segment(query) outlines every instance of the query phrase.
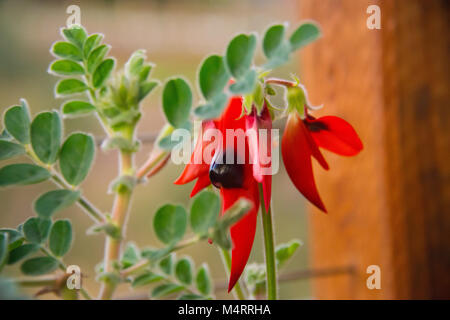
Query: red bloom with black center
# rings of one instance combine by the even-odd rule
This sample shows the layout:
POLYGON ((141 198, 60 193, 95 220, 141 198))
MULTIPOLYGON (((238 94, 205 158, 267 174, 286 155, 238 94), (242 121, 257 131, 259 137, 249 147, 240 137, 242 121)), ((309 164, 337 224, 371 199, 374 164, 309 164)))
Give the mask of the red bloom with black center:
MULTIPOLYGON (((268 151, 270 157, 270 130, 272 126, 272 121, 268 110, 265 106, 259 116, 255 109, 248 115, 241 116, 242 112, 242 97, 233 97, 222 115, 219 119, 202 122, 202 131, 199 136, 190 161, 174 184, 185 184, 197 179, 191 194, 191 198, 204 188, 211 184, 219 188, 222 200, 222 215, 241 197, 248 199, 253 205, 249 212, 238 222, 230 228, 230 232, 233 245, 230 277, 228 291, 232 289, 242 273, 248 260, 253 243, 256 229, 257 217, 260 203, 258 183, 263 183, 264 201, 267 207, 270 203, 271 191, 271 175, 264 175, 261 170, 271 164, 261 161, 259 150, 259 139, 258 128, 269 129, 268 140, 268 151), (227 131, 245 133, 244 148, 239 148, 239 142, 231 141, 227 134, 227 131), (222 142, 211 141, 204 136, 208 129, 218 129, 222 135, 222 142), (210 161, 202 155, 209 150, 213 153, 210 161), (215 147, 211 149, 211 143, 216 143, 215 147), (233 163, 229 163, 230 157, 233 163)), ((236 136, 232 135, 232 140, 236 136)))
POLYGON ((311 157, 314 157, 325 170, 330 169, 319 148, 320 147, 340 155, 347 156, 353 156, 359 153, 363 149, 363 145, 356 132, 350 124, 341 118, 333 116, 326 116, 316 119, 306 113, 305 119, 301 119, 297 111, 293 111, 289 115, 282 140, 282 155, 286 170, 291 180, 295 186, 310 202, 323 211, 327 211, 318 193, 313 174, 311 157))

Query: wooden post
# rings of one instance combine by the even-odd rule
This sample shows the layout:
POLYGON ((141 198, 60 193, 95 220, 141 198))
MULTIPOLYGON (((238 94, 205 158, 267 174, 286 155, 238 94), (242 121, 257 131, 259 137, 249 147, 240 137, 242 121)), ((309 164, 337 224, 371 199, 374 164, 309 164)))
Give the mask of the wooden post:
POLYGON ((370 1, 360 0, 301 0, 301 18, 318 20, 323 29, 323 38, 302 52, 302 81, 307 87, 313 104, 325 103, 324 109, 317 114, 341 116, 355 126, 365 146, 364 152, 354 158, 345 158, 324 152, 330 164, 330 171, 325 172, 316 165, 315 170, 319 190, 329 211, 328 215, 314 211, 310 216, 312 263, 313 268, 352 267, 354 272, 343 275, 316 279, 313 283, 313 296, 320 299, 417 299, 450 298, 450 175, 449 36, 449 3, 445 0, 424 1, 420 0, 403 1, 399 0, 370 1), (366 25, 368 6, 374 4, 381 8, 381 30, 369 30, 366 25), (366 267, 377 264, 381 269, 381 289, 368 290, 366 267))

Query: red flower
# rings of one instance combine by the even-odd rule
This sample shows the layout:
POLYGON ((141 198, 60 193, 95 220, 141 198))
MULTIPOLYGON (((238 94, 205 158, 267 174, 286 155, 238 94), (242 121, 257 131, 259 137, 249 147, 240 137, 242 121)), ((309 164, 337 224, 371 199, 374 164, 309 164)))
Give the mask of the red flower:
MULTIPOLYGON (((262 128, 271 129, 272 122, 266 106, 259 117, 254 109, 251 114, 242 116, 242 97, 235 97, 230 100, 229 104, 220 118, 216 120, 204 121, 202 125, 202 131, 191 156, 191 160, 174 184, 184 184, 197 179, 191 194, 192 197, 211 183, 220 189, 222 201, 222 215, 241 197, 248 199, 253 205, 249 212, 238 222, 230 228, 230 233, 233 244, 231 270, 228 291, 232 289, 242 273, 249 258, 254 239, 260 202, 258 186, 258 182, 263 183, 264 202, 267 207, 270 203, 271 189, 271 175, 263 175, 262 169, 270 164, 264 164, 259 155, 259 137, 257 129, 262 128), (228 141, 227 132, 230 128, 234 132, 248 133, 245 138, 244 150, 239 149, 239 142, 228 141), (205 136, 206 129, 217 128, 221 133, 223 138, 221 144, 216 141, 209 141, 205 136), (203 152, 211 147, 213 156, 211 161, 203 159, 203 152), (225 159, 234 153, 234 164, 227 164, 225 159), (210 143, 216 143, 212 149, 210 143), (230 145, 234 148, 230 151, 230 145), (251 157, 253 161, 248 161, 251 157)), ((267 139, 270 143, 270 134, 267 139)))
POLYGON ((317 190, 312 170, 311 157, 314 157, 325 170, 329 169, 328 165, 320 151, 319 147, 323 148, 340 155, 347 156, 353 156, 359 153, 363 149, 363 145, 356 132, 350 124, 343 119, 333 116, 326 116, 316 119, 306 114, 306 118, 303 121, 297 111, 293 111, 289 115, 282 141, 282 156, 288 175, 298 190, 311 202, 322 211, 327 212, 317 190))

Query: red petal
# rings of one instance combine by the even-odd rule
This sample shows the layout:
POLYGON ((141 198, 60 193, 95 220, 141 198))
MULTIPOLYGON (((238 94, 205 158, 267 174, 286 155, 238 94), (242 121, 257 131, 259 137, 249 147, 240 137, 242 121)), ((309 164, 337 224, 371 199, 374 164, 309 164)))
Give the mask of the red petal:
POLYGON ((249 199, 253 204, 252 209, 238 222, 230 228, 231 239, 233 243, 231 269, 228 290, 230 292, 238 280, 242 273, 248 260, 253 244, 257 222, 257 213, 259 209, 259 198, 257 185, 255 182, 250 189, 221 189, 221 193, 223 204, 222 214, 223 213, 234 204, 235 201, 242 197, 249 199))
POLYGON ((193 197, 200 191, 211 184, 211 182, 209 178, 209 174, 205 174, 200 176, 199 176, 194 186, 190 195, 190 197, 193 197))
POLYGON ((299 191, 311 202, 320 209, 326 213, 326 209, 317 190, 312 170, 311 157, 317 152, 316 156, 320 155, 320 158, 325 161, 312 140, 303 122, 298 115, 295 113, 289 115, 282 141, 282 155, 286 170, 291 180, 299 191), (311 147, 315 145, 315 149, 311 147))
POLYGON ((204 121, 202 124, 202 129, 200 133, 199 132, 199 137, 193 152, 191 156, 190 162, 185 167, 181 175, 177 179, 174 183, 175 184, 179 185, 188 183, 199 177, 203 175, 208 174, 210 164, 205 162, 203 156, 203 150, 211 143, 215 143, 208 140, 203 139, 205 131, 216 126, 213 121, 204 121))
POLYGON ((311 119, 306 120, 306 123, 311 134, 318 146, 340 155, 347 156, 353 156, 359 153, 363 149, 363 145, 354 128, 347 122, 339 117, 331 116, 326 116, 320 118, 311 120, 311 119))

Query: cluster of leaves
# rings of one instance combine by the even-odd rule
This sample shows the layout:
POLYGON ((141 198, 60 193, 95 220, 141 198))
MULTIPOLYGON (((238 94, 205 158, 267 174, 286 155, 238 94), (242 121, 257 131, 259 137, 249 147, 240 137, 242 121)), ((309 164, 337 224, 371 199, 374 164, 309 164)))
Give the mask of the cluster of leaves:
MULTIPOLYGON (((223 56, 215 54, 209 56, 201 63, 198 73, 198 85, 203 101, 192 111, 198 119, 211 119, 219 117, 231 96, 240 95, 244 97, 244 111, 249 115, 254 105, 260 112, 265 101, 268 106, 272 106, 266 97, 276 93, 270 85, 264 83, 264 78, 269 74, 271 70, 287 62, 293 52, 316 40, 320 35, 320 30, 314 22, 304 22, 287 39, 286 34, 287 24, 278 24, 270 26, 263 35, 262 48, 267 61, 262 67, 253 65, 257 42, 257 34, 239 34, 230 41, 223 56), (232 80, 233 84, 228 85, 232 80)), ((171 134, 174 128, 191 129, 189 118, 193 104, 191 87, 187 81, 180 77, 176 77, 166 82, 163 91, 163 109, 169 125, 159 142, 161 148, 170 150, 179 142, 169 143, 171 134)), ((292 89, 296 97, 303 94, 303 90, 292 89)))
POLYGON ((61 120, 58 112, 52 111, 39 113, 31 120, 29 109, 25 100, 21 100, 20 105, 10 107, 4 114, 4 131, 0 139, 0 159, 3 160, 25 154, 35 163, 17 163, 4 166, 0 170, 0 187, 16 186, 34 184, 50 179, 57 181, 62 189, 53 190, 46 192, 37 198, 33 205, 34 212, 38 215, 30 218, 15 229, 0 229, 0 266, 7 264, 13 264, 38 252, 44 252, 45 256, 40 256, 26 260, 21 266, 21 271, 27 275, 40 275, 53 271, 62 263, 58 260, 69 251, 72 241, 72 228, 69 220, 60 220, 52 221, 54 214, 71 205, 79 199, 81 191, 76 188, 84 180, 88 173, 94 158, 94 142, 91 136, 83 133, 76 133, 69 135, 62 144, 63 135, 61 120))
MULTIPOLYGON (((252 263, 247 266, 245 272, 245 277, 244 277, 246 285, 249 290, 254 296, 258 296, 262 295, 265 291, 266 287, 266 268, 265 264, 259 263, 252 263)), ((278 271, 284 267, 289 260, 289 259, 293 257, 297 250, 302 244, 301 240, 294 239, 288 242, 280 244, 276 247, 275 252, 275 258, 278 271)))
POLYGON ((159 282, 164 282, 152 289, 150 296, 154 298, 159 298, 176 293, 181 293, 179 299, 208 299, 212 297, 213 285, 209 273, 207 265, 203 264, 196 272, 191 258, 185 257, 177 260, 175 251, 202 240, 207 239, 227 250, 232 246, 228 234, 229 227, 243 216, 248 209, 249 203, 244 200, 239 202, 226 213, 223 217, 219 218, 220 208, 220 199, 216 193, 209 191, 203 191, 193 199, 189 212, 181 205, 167 204, 160 207, 154 215, 153 224, 154 233, 165 246, 159 249, 151 248, 140 249, 133 243, 128 244, 121 259, 119 268, 123 271, 129 270, 138 265, 144 263, 145 268, 134 277, 129 278, 133 287, 140 287, 159 282), (194 235, 186 240, 183 240, 187 231, 188 223, 194 235))

